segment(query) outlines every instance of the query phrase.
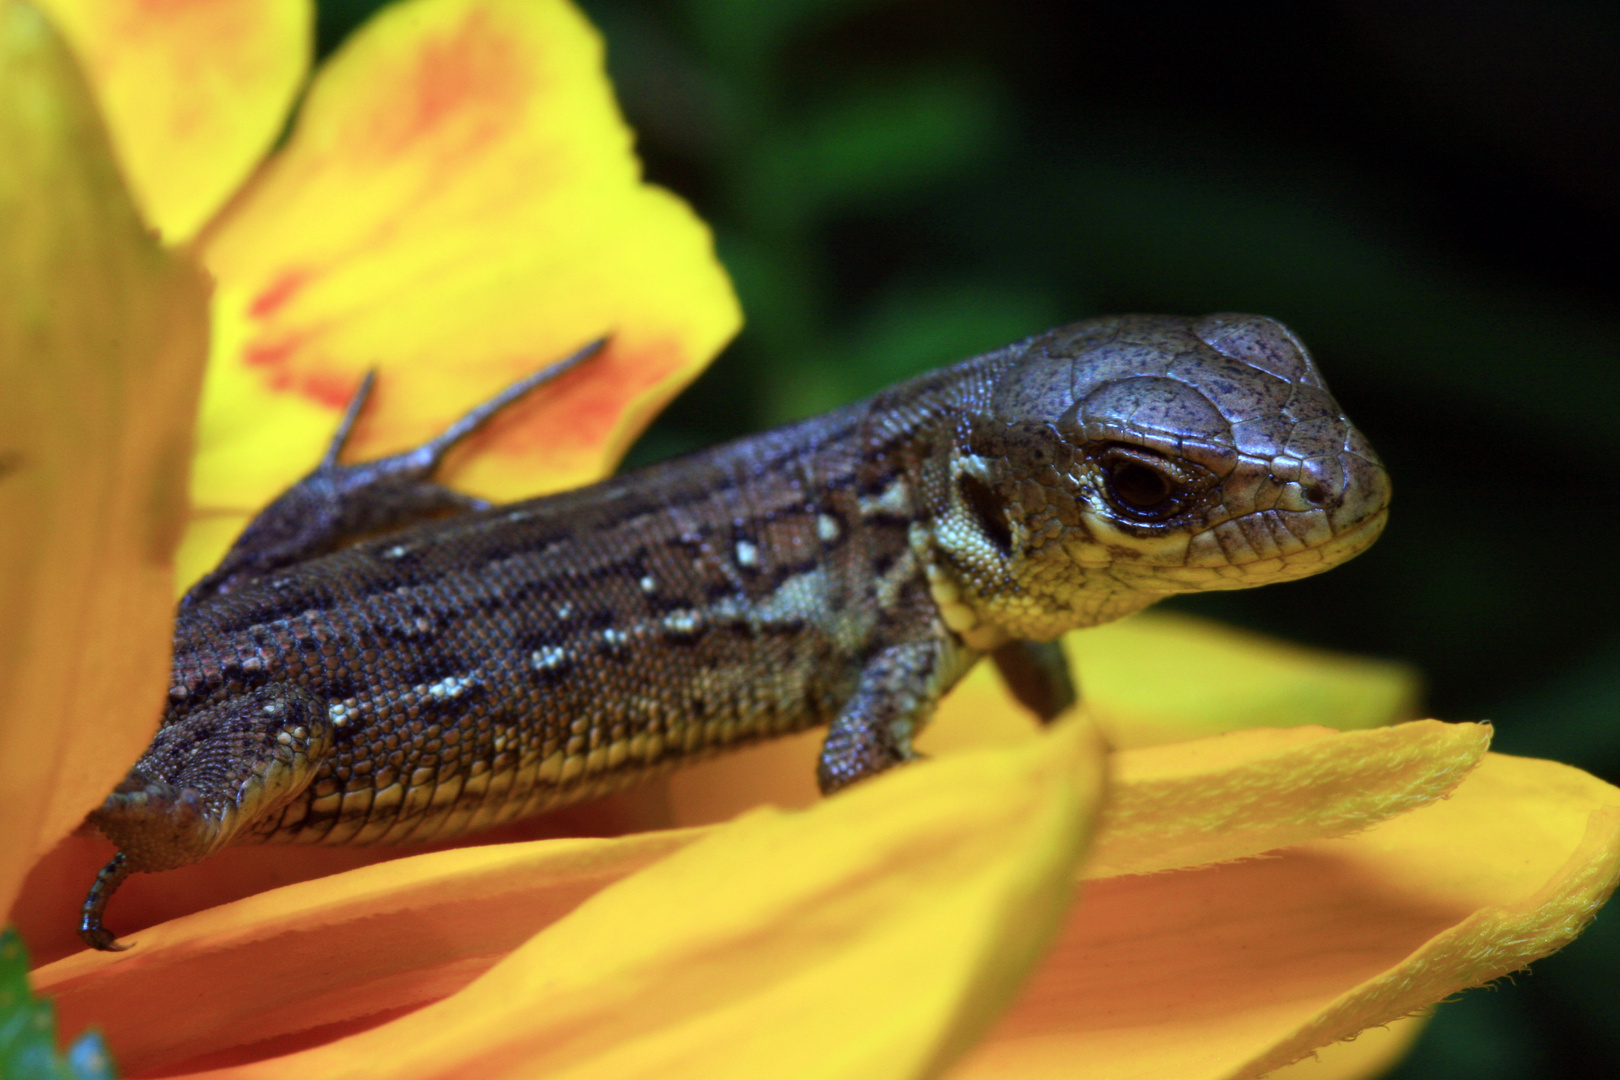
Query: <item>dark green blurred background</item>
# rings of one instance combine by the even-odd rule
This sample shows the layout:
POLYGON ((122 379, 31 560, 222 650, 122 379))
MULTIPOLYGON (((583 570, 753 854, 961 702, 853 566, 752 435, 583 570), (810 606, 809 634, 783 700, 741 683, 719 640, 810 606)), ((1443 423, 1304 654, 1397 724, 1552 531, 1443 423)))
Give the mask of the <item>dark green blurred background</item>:
MULTIPOLYGON (((1432 715, 1496 721, 1498 750, 1558 758, 1620 782, 1620 581, 1613 566, 1620 452, 1620 307, 1614 298, 1620 234, 1620 7, 1558 0, 1353 0, 1301 4, 1043 3, 1021 0, 585 0, 609 42, 609 64, 651 178, 683 194, 712 225, 749 317, 744 334, 635 448, 641 462, 840 404, 908 375, 1071 320, 1105 313, 1255 311, 1282 318, 1311 344, 1341 401, 1385 457, 1396 481, 1396 505, 1386 537, 1366 556, 1326 576, 1272 590, 1191 598, 1178 605, 1314 644, 1408 660, 1427 674, 1432 715)), ((1620 908, 1573 947, 1496 991, 1475 991, 1443 1009, 1398 1078, 1575 1078, 1620 1076, 1620 908)), ((329 50, 376 2, 345 0, 322 5, 321 47, 329 50)))

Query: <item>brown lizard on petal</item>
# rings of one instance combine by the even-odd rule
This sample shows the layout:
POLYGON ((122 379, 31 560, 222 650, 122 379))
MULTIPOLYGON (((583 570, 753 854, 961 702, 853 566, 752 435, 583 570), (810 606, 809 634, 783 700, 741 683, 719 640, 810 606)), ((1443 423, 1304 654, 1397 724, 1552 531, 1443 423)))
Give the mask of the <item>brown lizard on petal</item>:
POLYGON ((108 898, 127 874, 192 864, 231 842, 370 844, 443 839, 614 790, 656 773, 762 739, 829 724, 817 778, 828 793, 913 758, 912 741, 942 696, 981 656, 992 656, 1020 700, 1048 720, 1074 701, 1057 636, 1122 616, 1173 593, 1252 586, 1314 575, 1363 551, 1383 529, 1390 490, 1387 472, 1329 394, 1309 354, 1290 330, 1263 316, 1215 315, 1202 318, 1124 316, 1073 324, 909 381, 834 412, 557 495, 492 507, 432 482, 443 453, 510 401, 586 358, 599 343, 513 387, 419 449, 368 464, 337 462, 370 383, 363 384, 321 464, 254 519, 217 569, 193 586, 178 608, 169 705, 153 743, 89 821, 119 847, 85 902, 80 933, 92 947, 117 948, 101 921, 108 898))

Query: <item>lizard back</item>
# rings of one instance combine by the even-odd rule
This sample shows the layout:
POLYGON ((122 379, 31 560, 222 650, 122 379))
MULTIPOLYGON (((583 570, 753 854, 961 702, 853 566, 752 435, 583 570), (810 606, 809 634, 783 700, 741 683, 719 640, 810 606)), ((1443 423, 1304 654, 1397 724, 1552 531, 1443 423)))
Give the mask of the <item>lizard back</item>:
POLYGON ((331 843, 421 841, 454 835, 609 791, 649 774, 758 739, 826 723, 847 698, 888 611, 927 600, 908 537, 915 505, 903 468, 872 457, 869 402, 579 489, 420 525, 281 570, 179 615, 167 725, 271 683, 294 681, 325 702, 336 729, 333 749, 303 795, 241 837, 331 843))

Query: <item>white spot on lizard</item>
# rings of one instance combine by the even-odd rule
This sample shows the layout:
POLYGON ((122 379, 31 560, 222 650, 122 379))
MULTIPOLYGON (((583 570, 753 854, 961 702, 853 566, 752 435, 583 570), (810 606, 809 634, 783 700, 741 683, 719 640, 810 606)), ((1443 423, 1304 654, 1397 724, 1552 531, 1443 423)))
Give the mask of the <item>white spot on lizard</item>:
POLYGON ((696 611, 687 609, 670 612, 663 617, 662 624, 666 631, 678 634, 687 634, 695 632, 702 625, 702 616, 696 611))
POLYGON ((561 666, 567 661, 568 657, 566 650, 557 646, 545 646, 531 653, 529 659, 531 667, 537 670, 553 670, 561 666))
POLYGON ((444 700, 458 697, 469 689, 477 685, 478 681, 476 672, 460 676, 450 676, 421 688, 420 692, 436 699, 444 700))

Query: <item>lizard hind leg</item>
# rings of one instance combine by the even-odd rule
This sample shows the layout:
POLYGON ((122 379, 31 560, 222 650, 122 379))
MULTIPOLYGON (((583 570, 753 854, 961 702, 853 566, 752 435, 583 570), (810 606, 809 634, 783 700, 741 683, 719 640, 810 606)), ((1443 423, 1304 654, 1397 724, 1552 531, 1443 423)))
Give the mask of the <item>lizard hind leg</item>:
POLYGON ((80 935, 95 948, 110 948, 114 939, 101 925, 101 916, 112 893, 130 872, 166 870, 197 862, 279 813, 308 787, 332 749, 336 732, 325 705, 297 684, 262 687, 165 724, 127 776, 86 820, 120 849, 116 858, 100 873, 86 901, 80 935))
POLYGON ((467 412, 429 442, 386 458, 345 465, 338 460, 374 387, 375 373, 367 373, 352 398, 317 468, 272 501, 249 523, 219 564, 190 588, 180 603, 183 610, 217 595, 225 594, 280 568, 336 550, 367 536, 390 531, 430 518, 481 508, 487 503, 436 483, 431 479, 448 452, 513 403, 598 353, 607 341, 603 337, 515 383, 467 412))

